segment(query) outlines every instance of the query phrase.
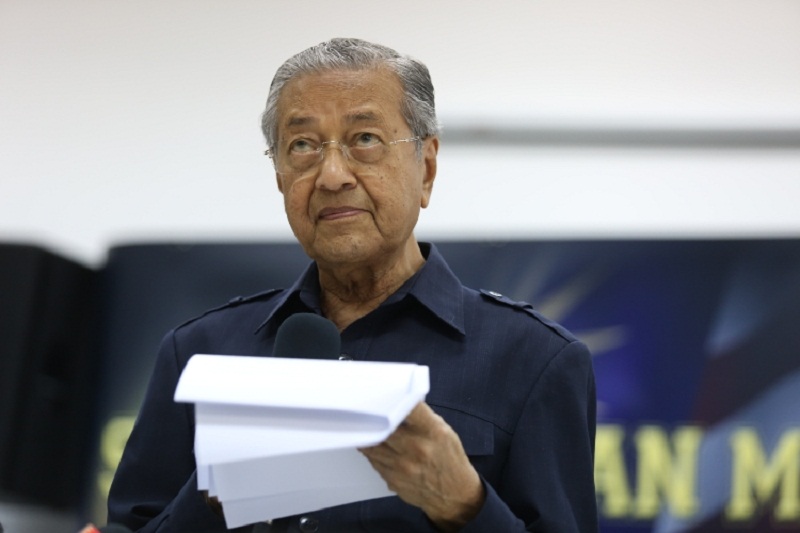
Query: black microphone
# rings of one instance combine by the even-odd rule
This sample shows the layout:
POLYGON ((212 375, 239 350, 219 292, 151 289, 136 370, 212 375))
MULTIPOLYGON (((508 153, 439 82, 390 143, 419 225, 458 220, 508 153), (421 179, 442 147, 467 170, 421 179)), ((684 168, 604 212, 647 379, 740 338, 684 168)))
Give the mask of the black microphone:
POLYGON ((312 313, 298 313, 290 316, 281 324, 277 331, 273 355, 282 358, 333 359, 339 359, 341 348, 341 339, 338 329, 333 322, 319 315, 312 313))

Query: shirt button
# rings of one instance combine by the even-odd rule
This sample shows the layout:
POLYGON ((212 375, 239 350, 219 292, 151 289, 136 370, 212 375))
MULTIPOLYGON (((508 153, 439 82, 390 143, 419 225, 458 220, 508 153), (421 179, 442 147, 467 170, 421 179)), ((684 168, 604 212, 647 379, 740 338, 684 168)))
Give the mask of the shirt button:
POLYGON ((342 354, 339 356, 339 360, 344 361, 352 361, 353 359, 353 357, 347 354, 342 354))
POLYGON ((299 521, 299 525, 300 529, 303 533, 313 533, 317 531, 319 527, 319 521, 312 517, 301 517, 299 521))

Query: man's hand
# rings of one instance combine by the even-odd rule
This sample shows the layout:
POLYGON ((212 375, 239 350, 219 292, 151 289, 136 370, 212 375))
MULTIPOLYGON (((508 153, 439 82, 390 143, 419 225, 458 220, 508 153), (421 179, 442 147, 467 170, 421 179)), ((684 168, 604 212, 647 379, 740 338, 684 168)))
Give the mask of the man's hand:
POLYGON ((223 516, 223 512, 222 505, 218 498, 214 496, 209 496, 209 492, 204 490, 202 493, 207 505, 218 515, 223 516))
POLYGON ((403 501, 422 509, 433 523, 442 531, 457 531, 478 514, 483 504, 485 497, 483 486, 478 474, 469 461, 458 436, 452 428, 424 402, 418 404, 392 435, 379 445, 361 450, 392 491, 396 492, 403 501))

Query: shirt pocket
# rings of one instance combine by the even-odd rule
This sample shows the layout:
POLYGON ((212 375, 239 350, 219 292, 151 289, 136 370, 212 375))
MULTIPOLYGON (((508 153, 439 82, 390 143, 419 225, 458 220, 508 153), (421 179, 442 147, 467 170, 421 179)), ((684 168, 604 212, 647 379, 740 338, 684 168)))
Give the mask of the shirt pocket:
POLYGON ((430 404, 434 411, 442 417, 448 425, 452 427, 458 435, 467 455, 471 457, 491 456, 495 453, 494 430, 494 424, 475 416, 453 408, 430 404))
MULTIPOLYGON (((403 502, 397 497, 390 497, 362 502, 360 512, 362 530, 371 533, 407 533, 412 531, 416 533, 433 533, 437 531, 421 510, 403 502)), ((494 424, 459 410, 429 403, 432 409, 438 414, 456 431, 471 462, 481 475, 486 475, 491 469, 491 464, 494 460, 495 445, 494 436, 494 424)))

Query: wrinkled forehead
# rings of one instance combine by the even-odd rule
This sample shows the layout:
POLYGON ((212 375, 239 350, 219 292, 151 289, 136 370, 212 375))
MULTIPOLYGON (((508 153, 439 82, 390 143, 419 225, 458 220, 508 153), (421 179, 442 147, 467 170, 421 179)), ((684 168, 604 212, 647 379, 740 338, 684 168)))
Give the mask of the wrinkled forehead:
POLYGON ((282 131, 320 124, 364 122, 395 129, 406 124, 402 112, 403 92, 401 82, 395 73, 385 68, 372 68, 360 70, 332 70, 303 74, 287 82, 282 91, 277 106, 277 131, 279 138, 282 131))

